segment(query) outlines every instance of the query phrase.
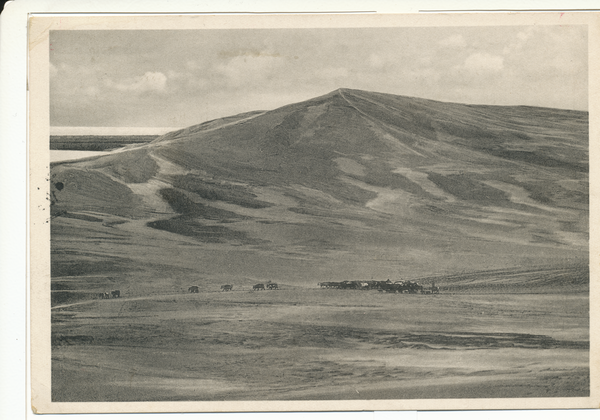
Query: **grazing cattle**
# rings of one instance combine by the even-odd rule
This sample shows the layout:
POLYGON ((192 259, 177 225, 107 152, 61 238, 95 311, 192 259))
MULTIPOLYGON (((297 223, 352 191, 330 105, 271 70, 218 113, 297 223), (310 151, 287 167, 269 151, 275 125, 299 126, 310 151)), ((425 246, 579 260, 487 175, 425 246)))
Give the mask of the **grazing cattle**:
POLYGON ((199 293, 199 286, 192 286, 188 288, 188 292, 191 293, 199 293))
POLYGON ((265 288, 264 284, 257 284, 253 286, 253 291, 261 290, 265 290, 265 288))
POLYGON ((111 293, 111 297, 114 298, 119 298, 120 296, 120 290, 114 290, 109 293, 111 293))
POLYGON ((409 293, 414 294, 419 293, 423 293, 424 287, 418 283, 417 282, 407 281, 405 285, 405 290, 409 293))
POLYGON ((267 287, 270 290, 274 290, 278 289, 278 284, 276 283, 269 283, 268 282, 267 287))
POLYGON ((405 285, 401 282, 395 282, 397 283, 389 284, 385 287, 385 291, 389 293, 404 293, 405 289, 405 285))
POLYGON ((110 298, 110 294, 107 292, 102 292, 104 293, 100 293, 99 296, 100 299, 108 299, 110 298))
POLYGON ((391 281, 387 280, 389 281, 378 281, 374 282, 373 288, 377 288, 379 292, 383 292, 388 290, 391 283, 391 281))
POLYGON ((226 291, 224 292, 231 291, 233 288, 233 286, 228 284, 224 285, 221 286, 221 291, 226 291))

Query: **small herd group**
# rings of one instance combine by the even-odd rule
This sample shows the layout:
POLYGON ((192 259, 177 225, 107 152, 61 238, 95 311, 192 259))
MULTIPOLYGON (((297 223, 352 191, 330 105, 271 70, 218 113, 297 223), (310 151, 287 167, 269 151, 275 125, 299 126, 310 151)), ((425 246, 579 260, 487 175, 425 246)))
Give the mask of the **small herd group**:
MULTIPOLYGON (((225 291, 225 292, 233 290, 233 285, 227 284, 221 286, 221 291, 225 291)), ((191 293, 199 293, 199 286, 191 286, 188 288, 188 292, 191 293)))
POLYGON ((107 292, 99 293, 98 297, 101 299, 119 298, 120 296, 120 290, 114 290, 110 292, 107 292))
MULTIPOLYGON (((252 291, 258 291, 267 289, 271 290, 275 290, 279 288, 277 283, 267 283, 265 287, 265 284, 257 284, 253 286, 252 291)), ((221 291, 227 292, 233 290, 233 285, 229 284, 226 284, 221 286, 221 291)), ((190 286, 188 289, 188 293, 199 293, 199 286, 190 286)))
MULTIPOLYGON (((267 283, 266 285, 266 289, 273 290, 279 289, 278 288, 278 284, 276 283, 267 283)), ((253 286, 253 291, 256 291, 265 290, 265 284, 257 284, 253 286)))

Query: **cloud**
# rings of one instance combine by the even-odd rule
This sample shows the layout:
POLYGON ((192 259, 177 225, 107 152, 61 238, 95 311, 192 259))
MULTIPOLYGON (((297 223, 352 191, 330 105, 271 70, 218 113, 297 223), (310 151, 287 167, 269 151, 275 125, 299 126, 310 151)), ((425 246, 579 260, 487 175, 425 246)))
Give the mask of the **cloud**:
POLYGON ((217 65, 215 69, 218 73, 225 77, 231 83, 235 85, 242 85, 248 83, 248 81, 254 81, 268 79, 278 70, 283 63, 282 58, 277 54, 273 54, 265 52, 261 53, 253 52, 236 56, 224 63, 217 65))
POLYGON ((488 101, 487 92, 489 90, 497 93, 501 91, 500 84, 513 73, 505 70, 505 61, 504 57, 486 52, 476 52, 467 56, 460 64, 448 67, 448 70, 443 72, 439 80, 444 87, 444 100, 448 100, 460 102, 479 103, 484 103, 488 101), (449 98, 462 91, 460 95, 463 99, 449 99, 449 98), (481 102, 475 98, 477 92, 483 100, 481 102))
POLYGON ((465 61, 461 67, 464 70, 471 72, 496 72, 502 70, 504 67, 504 59, 502 56, 494 55, 487 53, 473 53, 467 57, 465 61))
POLYGON ((505 55, 521 51, 526 45, 529 40, 538 30, 535 26, 530 26, 522 31, 518 32, 513 40, 504 48, 503 52, 505 55))
POLYGON ((172 70, 168 70, 167 74, 169 85, 175 89, 198 90, 210 88, 211 84, 210 80, 200 75, 193 73, 189 71, 184 72, 180 72, 172 70))
POLYGON ((466 47, 467 45, 466 41, 463 36, 464 35, 458 34, 456 34, 444 39, 439 42, 439 44, 445 47, 450 47, 459 48, 466 47))
POLYGON ((166 87, 167 77, 161 72, 147 72, 143 75, 127 79, 122 82, 116 83, 109 79, 106 82, 107 86, 116 89, 120 91, 142 93, 142 92, 157 91, 157 92, 164 91, 166 87))

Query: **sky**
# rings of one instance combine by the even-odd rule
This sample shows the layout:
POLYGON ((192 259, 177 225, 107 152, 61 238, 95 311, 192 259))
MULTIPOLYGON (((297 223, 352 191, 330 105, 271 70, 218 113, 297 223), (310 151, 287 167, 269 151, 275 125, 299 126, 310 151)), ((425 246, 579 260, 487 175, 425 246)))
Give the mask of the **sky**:
POLYGON ((65 132, 83 127, 117 127, 153 127, 160 132, 172 127, 185 127, 217 118, 255 110, 267 110, 323 95, 341 87, 461 103, 501 105, 524 105, 583 110, 588 108, 588 39, 586 26, 571 25, 533 26, 304 29, 116 30, 50 31, 50 115, 51 133, 65 132))

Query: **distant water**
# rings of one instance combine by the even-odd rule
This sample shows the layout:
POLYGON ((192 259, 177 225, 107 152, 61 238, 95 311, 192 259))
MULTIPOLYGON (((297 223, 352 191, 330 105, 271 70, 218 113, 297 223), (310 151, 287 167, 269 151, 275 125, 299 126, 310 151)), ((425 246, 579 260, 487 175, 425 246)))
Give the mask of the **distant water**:
POLYGON ((50 150, 50 162, 57 162, 62 161, 75 160, 87 157, 105 155, 111 153, 108 151, 84 151, 62 150, 50 150))
POLYGON ((181 129, 183 127, 64 127, 50 126, 50 135, 57 136, 93 136, 97 135, 102 136, 120 136, 143 135, 162 135, 169 132, 181 129))

